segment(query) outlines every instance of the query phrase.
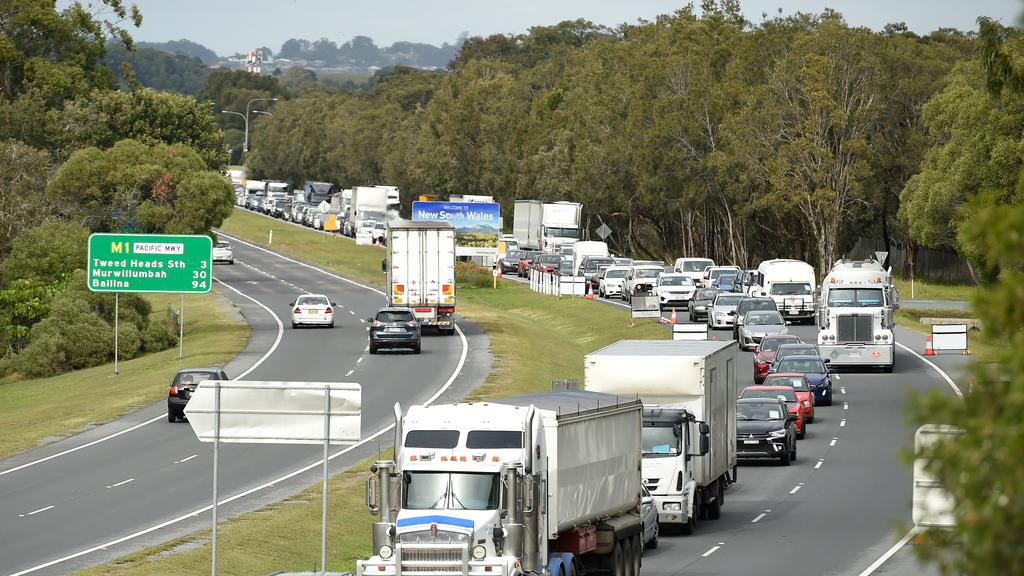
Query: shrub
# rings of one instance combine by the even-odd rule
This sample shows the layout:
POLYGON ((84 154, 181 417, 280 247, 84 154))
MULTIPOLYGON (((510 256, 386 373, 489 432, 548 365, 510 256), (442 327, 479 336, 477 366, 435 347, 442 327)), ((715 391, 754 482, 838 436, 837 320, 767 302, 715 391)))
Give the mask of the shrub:
POLYGON ((162 319, 152 318, 142 333, 142 347, 145 352, 156 352, 168 349, 178 344, 178 336, 176 332, 172 330, 168 322, 162 319))
POLYGON ((470 286, 480 288, 490 288, 493 284, 492 270, 478 265, 472 262, 456 262, 456 284, 462 286, 470 286))
POLYGON ((19 373, 32 378, 56 376, 70 369, 64 351, 64 344, 60 337, 52 334, 48 334, 35 339, 17 355, 11 357, 4 362, 6 371, 19 373))
POLYGON ((117 346, 120 360, 128 360, 137 356, 140 352, 142 348, 142 336, 139 329, 135 324, 129 323, 120 323, 117 330, 118 336, 117 346))
MULTIPOLYGON (((113 355, 113 329, 97 315, 91 311, 85 302, 64 298, 56 300, 50 315, 32 328, 29 347, 38 340, 51 337, 61 344, 66 364, 69 369, 77 369, 99 365, 107 361, 113 355)), ((137 328, 134 336, 138 340, 137 328)))
MULTIPOLYGON (((11 253, 5 258, 0 266, 0 280, 5 286, 16 279, 38 280, 41 284, 51 284, 60 281, 77 269, 85 268, 89 231, 76 224, 58 220, 53 220, 39 225, 23 233, 15 240, 11 253)), ((82 283, 84 287, 84 271, 82 283)))

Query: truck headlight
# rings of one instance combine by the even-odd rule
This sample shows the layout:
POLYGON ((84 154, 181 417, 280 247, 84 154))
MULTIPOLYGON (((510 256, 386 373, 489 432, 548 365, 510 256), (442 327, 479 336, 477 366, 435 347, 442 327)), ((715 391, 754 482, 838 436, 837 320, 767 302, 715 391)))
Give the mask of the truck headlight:
POLYGON ((472 550, 472 557, 476 560, 481 560, 485 558, 487 553, 485 548, 481 545, 476 545, 472 550))
POLYGON ((786 434, 786 429, 779 429, 781 430, 772 431, 768 433, 769 437, 776 438, 780 438, 785 436, 786 434))
POLYGON ((378 549, 378 554, 382 559, 386 560, 391 558, 393 554, 393 549, 388 545, 383 545, 378 549))
POLYGON ((663 510, 670 511, 681 511, 681 503, 677 502, 667 502, 663 504, 663 510))

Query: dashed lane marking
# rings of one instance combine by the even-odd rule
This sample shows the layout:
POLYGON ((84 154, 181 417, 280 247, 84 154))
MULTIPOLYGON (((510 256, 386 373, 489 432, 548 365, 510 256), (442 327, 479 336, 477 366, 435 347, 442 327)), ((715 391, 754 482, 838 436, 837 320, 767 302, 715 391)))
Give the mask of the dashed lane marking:
POLYGON ((836 444, 838 440, 837 436, 836 438, 835 436, 831 441, 829 445, 830 447, 834 447, 836 444))
POLYGON ((819 469, 823 464, 824 460, 820 458, 814 467, 815 469, 819 469))
POLYGON ((752 523, 757 523, 767 515, 767 512, 763 512, 756 517, 750 522, 752 523))
POLYGON ((108 489, 115 488, 132 482, 136 479, 132 478, 130 478, 111 485, 107 485, 106 488, 108 489))
POLYGON ((840 427, 845 427, 847 422, 847 420, 846 419, 842 419, 840 423, 840 427))
POLYGON ((709 556, 719 549, 725 543, 719 543, 718 545, 714 546, 704 553, 703 552, 702 557, 707 557, 709 556))
POLYGON ((173 462, 176 464, 178 464, 186 462, 195 458, 199 455, 198 454, 194 454, 190 456, 180 460, 173 462))
POLYGON ((796 486, 788 493, 793 494, 794 494, 798 492, 804 485, 804 483, 801 483, 796 486))
POLYGON ((55 508, 55 505, 51 505, 25 514, 19 514, 19 517, 23 517, 30 516, 49 510, 55 508))

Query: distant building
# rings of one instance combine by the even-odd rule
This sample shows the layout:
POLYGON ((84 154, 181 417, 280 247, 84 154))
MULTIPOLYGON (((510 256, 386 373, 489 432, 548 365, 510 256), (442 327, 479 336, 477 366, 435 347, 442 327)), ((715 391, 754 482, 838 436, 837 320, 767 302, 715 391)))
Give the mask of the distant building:
POLYGON ((262 73, 262 67, 264 60, 264 56, 262 50, 254 50, 248 52, 246 60, 246 69, 250 74, 261 75, 262 73))

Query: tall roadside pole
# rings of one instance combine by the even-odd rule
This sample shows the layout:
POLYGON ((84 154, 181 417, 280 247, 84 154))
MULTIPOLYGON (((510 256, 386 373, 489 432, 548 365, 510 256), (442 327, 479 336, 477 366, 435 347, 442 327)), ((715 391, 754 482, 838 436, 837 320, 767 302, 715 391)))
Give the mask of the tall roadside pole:
MULTIPOLYGON (((113 292, 115 296, 115 374, 119 374, 119 293, 182 293, 182 310, 179 319, 179 337, 183 342, 184 294, 209 292, 213 283, 212 240, 207 235, 120 234, 98 233, 90 235, 87 260, 87 286, 93 292, 113 292)), ((180 341, 179 358, 183 358, 183 343, 180 341)))

